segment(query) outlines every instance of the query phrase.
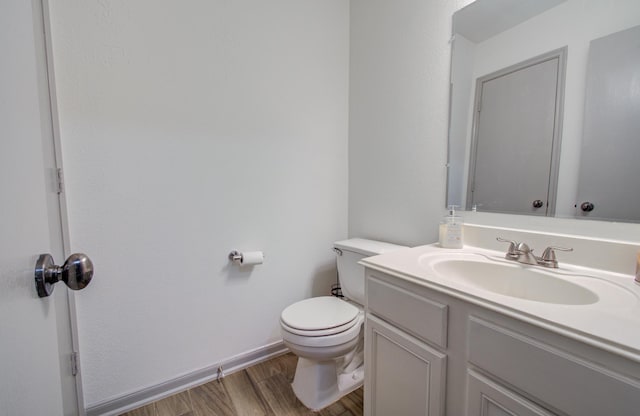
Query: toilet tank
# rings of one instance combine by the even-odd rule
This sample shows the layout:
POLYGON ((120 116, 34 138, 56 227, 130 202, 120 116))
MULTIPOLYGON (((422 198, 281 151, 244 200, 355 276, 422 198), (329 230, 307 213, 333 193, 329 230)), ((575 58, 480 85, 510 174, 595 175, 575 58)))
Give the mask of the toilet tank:
POLYGON ((408 247, 383 242, 358 238, 334 242, 334 248, 337 254, 337 266, 339 279, 343 295, 348 299, 364 306, 364 284, 365 280, 364 267, 358 264, 361 259, 368 257, 402 249, 408 247))

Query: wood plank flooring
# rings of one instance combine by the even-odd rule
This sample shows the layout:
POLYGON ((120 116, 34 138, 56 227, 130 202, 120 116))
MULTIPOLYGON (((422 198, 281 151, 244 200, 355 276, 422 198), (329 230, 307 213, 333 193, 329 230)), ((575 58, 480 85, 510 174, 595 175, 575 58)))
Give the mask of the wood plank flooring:
POLYGON ((220 382, 214 381, 177 394, 126 413, 120 416, 289 416, 308 415, 331 416, 361 416, 363 412, 363 392, 361 388, 344 397, 339 401, 318 412, 313 412, 303 406, 294 395, 290 384, 294 376, 297 360, 295 355, 289 353, 224 377, 220 382))

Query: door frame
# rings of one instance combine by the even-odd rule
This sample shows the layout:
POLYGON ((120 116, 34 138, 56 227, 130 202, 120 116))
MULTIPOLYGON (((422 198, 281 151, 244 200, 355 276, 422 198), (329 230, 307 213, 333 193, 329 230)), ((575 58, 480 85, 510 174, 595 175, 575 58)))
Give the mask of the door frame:
POLYGON ((472 210, 473 192, 475 177, 479 128, 479 112, 482 99, 482 89, 484 83, 523 69, 558 58, 558 75, 556 87, 556 94, 550 168, 548 184, 547 204, 545 216, 555 216, 558 178, 564 109, 564 101, 566 70, 568 47, 566 46, 534 57, 477 78, 476 83, 475 95, 473 103, 473 120, 471 134, 471 144, 466 196, 466 210, 472 210))
MULTIPOLYGON (((58 190, 49 193, 55 196, 47 195, 52 249, 56 264, 61 264, 71 254, 68 216, 63 177, 63 169, 61 143, 54 68, 49 6, 49 0, 32 0, 34 35, 38 52, 37 60, 41 94, 40 98, 43 127, 50 129, 45 134, 50 137, 49 143, 42 143, 50 160, 44 160, 53 177, 52 182, 57 182, 56 177, 60 175, 58 190)), ((65 415, 85 415, 85 410, 79 353, 78 329, 75 296, 74 292, 62 285, 51 295, 55 297, 57 332, 60 364, 63 410, 65 415), (71 375, 71 369, 75 365, 76 376, 71 375), (70 376, 74 381, 68 381, 70 376)))

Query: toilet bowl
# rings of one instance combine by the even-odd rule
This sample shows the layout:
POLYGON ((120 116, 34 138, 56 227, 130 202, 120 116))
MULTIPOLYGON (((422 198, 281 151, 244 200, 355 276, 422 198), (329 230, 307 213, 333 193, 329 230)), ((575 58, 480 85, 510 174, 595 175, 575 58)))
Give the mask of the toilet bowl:
POLYGON ((363 337, 364 311, 351 303, 331 296, 308 299, 295 303, 284 310, 281 317, 281 331, 284 343, 291 351, 299 357, 292 387, 299 400, 307 407, 313 410, 319 410, 329 405, 362 385, 364 374, 362 367, 363 359, 363 337))
POLYGON ((341 287, 347 299, 325 296, 301 300, 285 308, 281 315, 280 324, 283 341, 290 351, 298 356, 298 362, 292 388, 299 400, 307 407, 313 410, 319 410, 331 404, 352 391, 362 386, 364 378, 364 309, 364 268, 356 263, 362 258, 404 248, 396 245, 364 239, 352 239, 335 243, 334 248, 338 256, 337 263, 341 287))

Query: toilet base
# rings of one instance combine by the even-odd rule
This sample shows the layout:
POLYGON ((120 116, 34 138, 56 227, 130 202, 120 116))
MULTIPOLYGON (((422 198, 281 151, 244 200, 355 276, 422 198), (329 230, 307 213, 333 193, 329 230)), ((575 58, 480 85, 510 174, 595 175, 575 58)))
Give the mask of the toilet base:
POLYGON ((298 399, 309 409, 316 411, 326 407, 355 390, 363 385, 364 377, 364 367, 361 365, 352 370, 348 366, 338 375, 338 368, 336 360, 322 361, 314 361, 299 357, 295 375, 292 385, 293 390, 298 399))

